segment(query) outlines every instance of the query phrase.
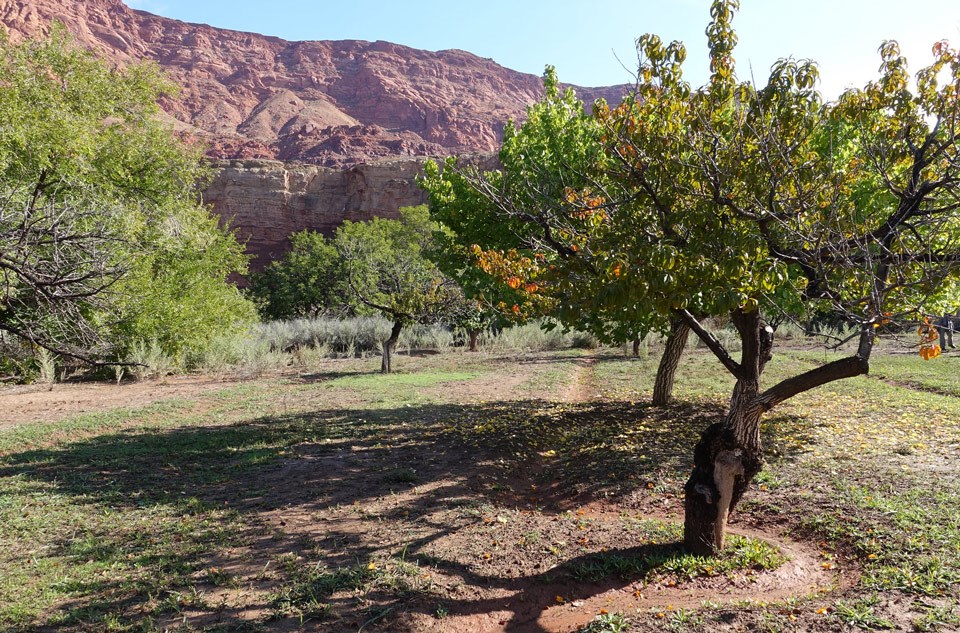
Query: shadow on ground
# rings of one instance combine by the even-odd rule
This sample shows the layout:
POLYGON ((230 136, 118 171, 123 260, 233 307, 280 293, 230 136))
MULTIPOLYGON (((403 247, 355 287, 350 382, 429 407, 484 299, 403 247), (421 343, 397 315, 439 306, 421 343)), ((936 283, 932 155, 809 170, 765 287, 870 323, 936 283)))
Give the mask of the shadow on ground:
MULTIPOLYGON (((289 416, 267 417, 232 425, 118 432, 54 447, 5 455, 0 462, 0 476, 45 486, 77 504, 148 514, 161 509, 155 524, 141 526, 138 533, 104 526, 85 533, 86 547, 67 536, 50 545, 52 551, 76 560, 97 560, 151 571, 141 582, 77 582, 75 602, 58 610, 74 630, 98 630, 107 615, 131 623, 148 616, 160 619, 189 614, 211 630, 248 630, 250 612, 279 616, 276 585, 303 579, 297 563, 273 576, 249 574, 263 598, 238 610, 189 600, 166 605, 161 598, 219 584, 204 568, 236 569, 235 577, 291 556, 320 570, 358 568, 387 556, 423 561, 469 585, 502 590, 503 596, 442 598, 443 609, 452 614, 514 611, 506 629, 537 631, 536 616, 554 596, 556 582, 568 582, 570 573, 590 557, 575 557, 550 570, 513 577, 478 574, 468 566, 427 553, 431 544, 484 521, 484 505, 533 512, 564 512, 601 499, 639 507, 655 492, 678 491, 688 472, 693 446, 700 432, 723 413, 712 403, 680 403, 662 409, 625 401, 560 404, 538 400, 470 405, 433 405, 387 409, 333 409, 289 416), (524 588, 533 592, 525 605, 510 596, 524 588), (158 554, 155 540, 172 543, 158 554), (376 507, 375 517, 363 510, 376 507)), ((370 604, 388 605, 379 626, 392 621, 389 631, 406 631, 395 615, 435 610, 440 599, 427 588, 405 585, 382 589, 380 602, 367 595, 367 613, 343 625, 352 631, 369 619, 370 604)), ((660 562, 678 551, 674 544, 612 549, 609 554, 660 562)), ((332 603, 335 585, 313 597, 335 612, 359 606, 354 596, 332 603)), ((767 441, 776 445, 778 433, 797 437, 801 420, 784 419, 770 426, 767 441)), ((609 585, 576 582, 565 591, 573 599, 608 589, 609 585)), ((47 630, 26 625, 22 631, 47 630)), ((615 580, 625 586, 631 578, 615 580)))

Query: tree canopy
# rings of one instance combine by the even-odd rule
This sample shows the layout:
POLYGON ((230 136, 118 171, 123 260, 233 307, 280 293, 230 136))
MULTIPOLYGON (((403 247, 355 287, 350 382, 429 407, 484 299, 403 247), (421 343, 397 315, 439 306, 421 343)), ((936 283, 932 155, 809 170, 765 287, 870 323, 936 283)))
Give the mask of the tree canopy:
POLYGON ((722 545, 725 518, 761 466, 759 416, 783 400, 827 382, 868 372, 875 335, 896 320, 914 318, 933 302, 944 302, 944 289, 957 274, 960 164, 957 153, 960 81, 960 56, 944 42, 933 47, 934 62, 918 71, 914 88, 895 42, 882 45, 880 78, 827 104, 816 90, 818 71, 814 63, 785 58, 774 65, 765 86, 738 79, 732 54, 737 38, 731 23, 739 4, 734 0, 715 0, 707 33, 712 74, 708 84, 694 89, 682 78, 686 47, 649 34, 638 39, 638 81, 634 92, 613 108, 599 101, 588 116, 571 93, 561 96, 548 69, 545 100, 531 108, 529 123, 507 133, 501 153, 502 169, 485 173, 450 160, 442 170, 429 167, 425 181, 435 212, 475 255, 475 264, 508 285, 528 288, 555 303, 554 313, 568 325, 592 330, 601 337, 623 325, 630 329, 664 328, 671 319, 682 321, 698 335, 737 382, 726 420, 707 431, 695 453, 696 466, 687 487, 687 545, 700 552, 722 545), (859 345, 852 355, 761 390, 759 381, 774 344, 767 318, 792 318, 815 312, 832 314, 856 328, 859 345), (728 315, 741 337, 739 361, 699 321, 705 315, 728 315), (507 233, 515 248, 508 249, 484 227, 495 227, 507 233))
POLYGON ((390 356, 402 328, 415 323, 443 322, 452 326, 469 327, 483 318, 475 302, 467 300, 461 288, 437 266, 433 258, 448 262, 457 260, 439 257, 449 238, 430 217, 426 206, 400 208, 397 219, 380 217, 364 222, 345 221, 329 239, 317 232, 303 231, 292 235, 292 250, 264 270, 251 276, 251 291, 266 317, 287 318, 327 314, 350 315, 380 314, 394 323, 390 338, 384 342, 384 372, 390 371, 390 356))
POLYGON ((291 249, 261 271, 250 274, 250 292, 259 301, 261 314, 266 318, 282 319, 320 316, 324 314, 347 314, 351 312, 355 302, 347 285, 343 263, 334 244, 321 233, 305 230, 291 235, 291 249))
POLYGON ((437 227, 430 219, 428 208, 422 206, 402 208, 398 219, 375 218, 367 222, 345 222, 336 232, 333 242, 343 262, 346 284, 356 302, 368 309, 378 312, 394 322, 390 338, 384 342, 383 372, 391 372, 391 355, 402 328, 410 324, 456 320, 465 306, 463 294, 454 282, 442 274, 435 264, 426 257, 424 251, 430 244, 437 227))
POLYGON ((120 357, 133 338, 156 338, 166 342, 167 351, 175 355, 199 344, 198 339, 250 319, 250 306, 226 280, 227 274, 245 271, 246 259, 233 236, 224 232, 198 202, 196 184, 207 176, 199 149, 177 139, 169 127, 161 122, 157 99, 175 89, 152 64, 137 64, 115 70, 74 45, 59 25, 48 39, 15 44, 0 41, 0 236, 0 329, 53 352, 89 361, 120 357))

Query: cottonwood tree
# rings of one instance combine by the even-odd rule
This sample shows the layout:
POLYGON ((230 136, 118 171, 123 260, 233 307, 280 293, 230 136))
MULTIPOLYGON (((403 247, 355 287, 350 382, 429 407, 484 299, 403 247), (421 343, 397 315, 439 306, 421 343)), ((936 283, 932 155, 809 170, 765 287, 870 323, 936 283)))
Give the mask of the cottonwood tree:
POLYGON ((226 284, 226 275, 245 268, 245 259, 234 238, 222 231, 198 203, 194 183, 205 175, 199 150, 180 143, 159 119, 158 97, 174 90, 153 65, 137 65, 114 71, 88 53, 76 47, 58 25, 48 39, 17 44, 0 41, 0 230, 0 330, 55 353, 92 363, 123 352, 124 340, 146 334, 138 325, 143 315, 202 315, 188 324, 190 332, 252 315, 248 306, 236 290, 226 284), (202 306, 176 293, 202 280, 207 290, 202 306), (152 306, 144 297, 145 291, 170 290, 152 306))
POLYGON ((875 337, 889 322, 914 315, 955 271, 958 258, 958 93, 960 89, 960 57, 944 43, 934 46, 934 63, 918 71, 915 90, 895 42, 881 46, 881 77, 861 90, 848 91, 834 104, 825 104, 815 89, 817 70, 814 64, 786 59, 775 64, 764 87, 737 80, 732 54, 737 39, 731 23, 738 5, 734 0, 713 1, 708 35, 712 74, 708 84, 695 90, 683 79, 684 47, 649 35, 638 39, 638 82, 635 94, 612 110, 600 102, 595 108, 603 150, 589 183, 573 183, 546 213, 525 215, 497 202, 502 193, 489 179, 465 178, 471 189, 492 202, 487 207, 536 230, 557 257, 535 271, 544 286, 568 284, 568 317, 589 322, 639 312, 643 319, 671 319, 685 323, 707 346, 736 381, 725 418, 705 431, 694 452, 695 466, 686 487, 685 545, 694 552, 709 553, 723 546, 726 519, 763 465, 759 428, 760 416, 790 397, 832 381, 867 373, 875 337), (760 380, 774 348, 773 331, 761 315, 797 315, 806 310, 834 313, 857 328, 857 346, 854 354, 764 388, 760 380), (738 360, 701 323, 698 315, 728 315, 741 340, 738 360))
POLYGON ((369 309, 378 312, 392 321, 391 333, 383 344, 382 373, 392 372, 392 355, 403 327, 415 323, 426 323, 455 320, 465 304, 462 293, 453 281, 442 274, 435 264, 424 256, 423 249, 428 246, 437 227, 430 219, 427 207, 400 208, 400 219, 375 218, 367 222, 345 222, 336 232, 332 242, 342 260, 346 284, 355 301, 369 309))

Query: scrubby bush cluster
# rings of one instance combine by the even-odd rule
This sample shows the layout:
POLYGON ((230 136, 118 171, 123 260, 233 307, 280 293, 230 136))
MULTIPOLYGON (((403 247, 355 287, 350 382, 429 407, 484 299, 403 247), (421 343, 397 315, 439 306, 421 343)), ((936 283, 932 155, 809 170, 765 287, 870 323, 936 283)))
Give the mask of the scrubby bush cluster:
POLYGON ((58 25, 48 39, 14 44, 0 38, 0 166, 0 325, 4 375, 38 375, 46 379, 77 364, 115 364, 149 356, 169 358, 175 367, 187 367, 201 356, 215 337, 245 329, 255 317, 254 305, 226 278, 246 270, 246 257, 233 235, 221 229, 209 210, 200 204, 196 186, 208 176, 201 150, 177 138, 159 116, 158 98, 176 91, 153 64, 138 64, 115 70, 74 44, 58 25))

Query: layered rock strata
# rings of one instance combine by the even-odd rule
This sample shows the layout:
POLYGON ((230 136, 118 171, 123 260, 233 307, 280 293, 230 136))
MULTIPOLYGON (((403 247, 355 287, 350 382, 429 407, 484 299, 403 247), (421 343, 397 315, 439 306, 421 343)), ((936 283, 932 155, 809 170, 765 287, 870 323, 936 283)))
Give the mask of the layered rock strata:
MULTIPOLYGON (((177 21, 130 8, 119 0, 0 0, 0 22, 13 41, 48 33, 54 20, 62 22, 80 44, 119 66, 146 59, 158 63, 183 90, 161 101, 165 117, 177 132, 199 139, 222 170, 204 197, 241 234, 259 265, 283 250, 290 232, 306 228, 330 231, 343 220, 395 214, 398 208, 425 200, 413 181, 424 157, 496 151, 506 120, 523 118, 526 107, 542 95, 541 79, 459 50, 430 52, 379 41, 318 41, 298 42, 177 21)), ((577 88, 586 103, 600 97, 617 102, 627 87, 577 88)))

